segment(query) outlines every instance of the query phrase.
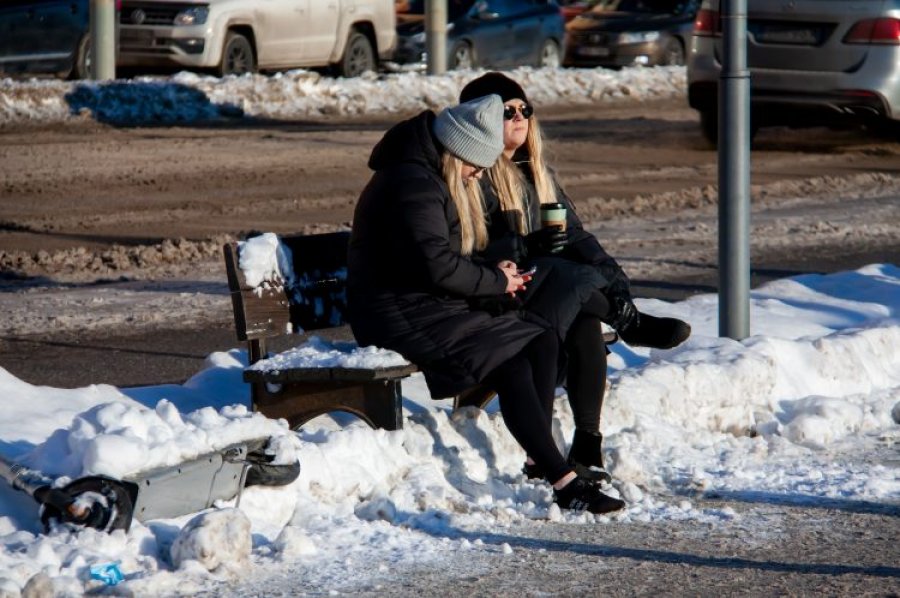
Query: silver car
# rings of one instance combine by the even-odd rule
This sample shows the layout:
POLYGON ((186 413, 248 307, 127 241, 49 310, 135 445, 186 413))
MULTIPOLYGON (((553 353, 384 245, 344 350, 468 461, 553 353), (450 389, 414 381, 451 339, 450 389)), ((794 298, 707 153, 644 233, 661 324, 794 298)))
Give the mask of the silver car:
MULTIPOLYGON (((900 0, 747 0, 747 57, 751 75, 751 118, 753 130, 769 125, 837 124, 842 121, 871 123, 900 132, 900 0)), ((717 87, 721 67, 722 45, 719 0, 705 0, 696 16, 688 62, 688 93, 690 106, 699 111, 703 133, 713 143, 717 138, 717 87)))

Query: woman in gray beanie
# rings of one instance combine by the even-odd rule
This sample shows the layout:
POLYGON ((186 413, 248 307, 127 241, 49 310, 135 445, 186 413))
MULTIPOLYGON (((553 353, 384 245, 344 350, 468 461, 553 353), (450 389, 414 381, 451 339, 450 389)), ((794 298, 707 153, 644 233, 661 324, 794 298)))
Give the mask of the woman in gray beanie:
POLYGON ((577 477, 556 446, 550 428, 543 415, 554 401, 559 347, 556 335, 542 319, 511 311, 498 315, 470 308, 470 298, 514 294, 524 289, 528 277, 522 276, 513 262, 489 263, 474 258, 475 252, 486 247, 487 235, 479 178, 497 160, 503 148, 503 106, 500 97, 491 95, 444 110, 438 116, 428 110, 391 128, 374 149, 368 163, 375 172, 360 197, 355 210, 348 257, 348 303, 351 328, 360 345, 374 345, 396 351, 421 368, 433 398, 450 397, 481 383, 498 392, 501 412, 510 432, 553 482, 560 507, 604 512, 622 507, 621 500, 613 505, 591 485, 577 477))

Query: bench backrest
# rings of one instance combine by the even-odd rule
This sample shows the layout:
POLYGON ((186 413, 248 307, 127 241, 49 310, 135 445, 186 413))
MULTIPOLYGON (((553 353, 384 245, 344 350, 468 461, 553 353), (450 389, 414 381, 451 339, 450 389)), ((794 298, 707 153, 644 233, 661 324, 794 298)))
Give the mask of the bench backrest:
POLYGON ((232 302, 238 341, 252 341, 288 334, 299 329, 306 331, 341 326, 346 323, 346 274, 347 252, 350 233, 344 232, 280 237, 280 242, 290 250, 295 281, 291 287, 279 283, 265 284, 255 287, 249 285, 240 266, 239 247, 237 243, 227 243, 223 248, 228 281, 232 302))

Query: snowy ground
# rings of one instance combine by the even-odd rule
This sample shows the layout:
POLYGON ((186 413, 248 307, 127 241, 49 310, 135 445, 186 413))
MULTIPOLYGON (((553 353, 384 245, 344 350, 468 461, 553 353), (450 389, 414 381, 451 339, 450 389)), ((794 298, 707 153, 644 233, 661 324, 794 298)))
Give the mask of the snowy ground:
MULTIPOLYGON (((410 566, 423 567, 470 552, 478 563, 502 558, 514 548, 496 540, 496 531, 510 526, 539 532, 547 523, 566 526, 622 526, 689 521, 716 528, 742 518, 733 508, 696 507, 691 495, 770 496, 811 503, 841 500, 900 508, 900 475, 896 460, 870 461, 864 455, 895 453, 900 430, 900 270, 894 265, 873 265, 854 272, 780 280, 752 292, 752 336, 741 343, 716 337, 716 296, 702 295, 680 303, 639 300, 642 310, 687 319, 695 332, 684 346, 668 351, 650 351, 617 344, 610 359, 613 385, 604 413, 608 453, 617 492, 629 502, 626 512, 609 517, 562 512, 552 504, 549 486, 526 481, 518 472, 524 457, 493 410, 452 413, 447 402, 431 401, 419 376, 404 384, 405 429, 395 432, 373 430, 348 416, 320 417, 293 436, 283 425, 249 413, 247 391, 239 376, 247 356, 239 351, 209 355, 208 367, 183 385, 122 389, 102 385, 70 390, 31 386, 1 371, 0 387, 7 399, 0 423, 5 456, 64 480, 93 473, 124 477, 153 465, 176 462, 242 438, 273 436, 280 459, 300 458, 301 477, 287 488, 248 488, 238 510, 223 503, 220 509, 178 519, 135 522, 129 533, 41 533, 35 502, 5 486, 0 489, 0 587, 15 595, 30 581, 49 585, 55 595, 78 595, 103 585, 90 577, 90 567, 116 561, 125 578, 114 590, 141 595, 219 591, 247 577, 276 576, 285 570, 304 582, 297 594, 371 589, 410 566)), ((565 401, 559 400, 556 426, 561 445, 570 436, 572 421, 565 401)))

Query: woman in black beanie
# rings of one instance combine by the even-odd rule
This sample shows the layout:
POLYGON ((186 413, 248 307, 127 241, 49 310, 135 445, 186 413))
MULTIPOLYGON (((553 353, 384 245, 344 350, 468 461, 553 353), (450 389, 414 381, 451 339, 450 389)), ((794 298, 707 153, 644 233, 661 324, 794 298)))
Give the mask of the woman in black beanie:
MULTIPOLYGON (((578 474, 599 482, 612 481, 603 463, 600 415, 606 387, 607 351, 600 322, 609 323, 628 344, 664 348, 675 347, 690 335, 689 324, 673 318, 659 318, 638 312, 631 295, 629 280, 620 266, 602 247, 596 238, 584 229, 572 203, 543 159, 543 142, 538 118, 522 87, 514 80, 499 72, 489 72, 466 85, 459 96, 462 102, 493 94, 499 95, 504 103, 504 152, 482 181, 488 220, 490 243, 483 253, 493 259, 508 258, 523 266, 537 261, 539 269, 553 268, 555 279, 541 282, 541 288, 533 287, 525 300, 525 308, 552 320, 546 313, 565 314, 555 320, 568 357, 565 375, 567 392, 575 421, 575 432, 567 460, 578 474), (541 227, 540 205, 560 202, 566 208, 566 227, 541 227), (586 266, 600 275, 600 282, 585 291, 592 283, 582 271, 586 266)), ((531 477, 539 477, 545 473, 529 460, 524 471, 531 477)))

